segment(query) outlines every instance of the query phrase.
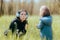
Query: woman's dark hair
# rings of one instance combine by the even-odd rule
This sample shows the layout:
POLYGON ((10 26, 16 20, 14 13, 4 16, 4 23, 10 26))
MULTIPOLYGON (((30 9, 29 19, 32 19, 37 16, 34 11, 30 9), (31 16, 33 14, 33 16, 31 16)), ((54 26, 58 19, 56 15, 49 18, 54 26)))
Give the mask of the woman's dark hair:
POLYGON ((16 12, 16 17, 19 18, 20 18, 20 13, 22 12, 26 12, 27 18, 28 16, 28 12, 24 9, 20 9, 22 10, 18 10, 17 14, 16 12))

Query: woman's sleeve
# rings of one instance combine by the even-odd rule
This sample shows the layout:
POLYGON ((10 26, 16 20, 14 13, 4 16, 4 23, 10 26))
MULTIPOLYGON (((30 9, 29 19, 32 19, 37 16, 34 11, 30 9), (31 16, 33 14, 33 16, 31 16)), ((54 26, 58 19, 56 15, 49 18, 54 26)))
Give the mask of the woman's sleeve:
POLYGON ((9 29, 15 29, 16 27, 14 26, 17 26, 16 22, 11 22, 9 29))
POLYGON ((43 22, 41 21, 40 20, 37 26, 38 30, 39 29, 43 28, 43 22))
POLYGON ((14 23, 12 21, 9 27, 9 29, 15 28, 14 27, 14 23))
POLYGON ((25 24, 28 24, 28 21, 26 19, 25 24))

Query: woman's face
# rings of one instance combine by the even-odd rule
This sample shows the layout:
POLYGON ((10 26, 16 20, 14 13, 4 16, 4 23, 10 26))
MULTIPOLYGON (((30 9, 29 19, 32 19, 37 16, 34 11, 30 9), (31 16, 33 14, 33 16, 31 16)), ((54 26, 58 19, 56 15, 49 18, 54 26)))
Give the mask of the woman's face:
POLYGON ((20 20, 22 21, 26 20, 26 12, 24 11, 23 10, 20 14, 20 20))

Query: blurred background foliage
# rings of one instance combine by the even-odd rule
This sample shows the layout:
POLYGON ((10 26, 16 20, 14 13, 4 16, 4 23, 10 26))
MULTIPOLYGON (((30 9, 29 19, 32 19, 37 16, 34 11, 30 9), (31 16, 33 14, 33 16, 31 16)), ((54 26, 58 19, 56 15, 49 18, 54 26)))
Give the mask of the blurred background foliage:
POLYGON ((26 9, 29 13, 31 15, 38 15, 39 14, 39 10, 41 5, 45 5, 48 6, 49 10, 50 9, 51 14, 58 14, 59 16, 60 12, 60 0, 0 0, 0 16, 3 15, 15 15, 18 10, 22 9, 26 9))

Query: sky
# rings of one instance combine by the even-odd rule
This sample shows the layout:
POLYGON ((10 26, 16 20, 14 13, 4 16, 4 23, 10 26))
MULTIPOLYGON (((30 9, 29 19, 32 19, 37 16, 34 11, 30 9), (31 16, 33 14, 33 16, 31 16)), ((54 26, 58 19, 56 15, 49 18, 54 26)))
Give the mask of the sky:
MULTIPOLYGON (((54 2, 54 0, 34 0, 34 3, 43 2, 48 2, 46 1, 50 2, 54 2)), ((3 0, 8 3, 12 0, 3 0)), ((32 0, 27 0, 27 3, 30 3, 31 1, 32 0)), ((18 0, 13 0, 14 2, 18 2, 18 0)), ((23 2, 23 0, 20 0, 20 2, 23 2)))
MULTIPOLYGON (((3 0, 6 2, 10 2, 10 0, 3 0)), ((34 0, 35 3, 36 1, 36 3, 40 1, 38 0, 34 0)), ((27 0, 29 4, 29 2, 32 0, 27 0)), ((19 1, 15 0, 13 1, 17 2, 19 1)), ((20 0, 20 2, 23 2, 23 0, 20 0)))

